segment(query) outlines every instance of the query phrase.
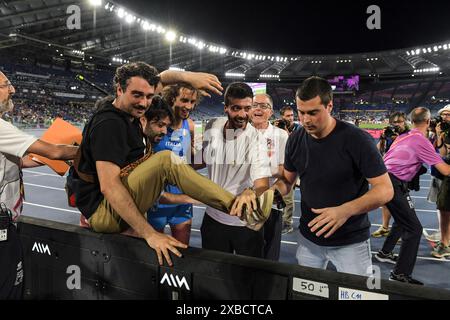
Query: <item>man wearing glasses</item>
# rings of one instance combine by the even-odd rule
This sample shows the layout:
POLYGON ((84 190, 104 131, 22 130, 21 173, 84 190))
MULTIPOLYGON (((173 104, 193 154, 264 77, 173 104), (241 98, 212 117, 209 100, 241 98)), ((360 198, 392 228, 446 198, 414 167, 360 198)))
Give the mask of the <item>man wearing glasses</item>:
MULTIPOLYGON (((11 211, 12 215, 8 222, 8 226, 4 226, 0 228, 0 263, 0 299, 20 299, 22 296, 22 250, 15 227, 12 223, 21 214, 24 196, 21 169, 25 167, 35 167, 40 165, 29 158, 24 156, 29 153, 34 153, 51 159, 70 160, 74 158, 78 148, 73 146, 61 145, 54 145, 40 140, 21 131, 10 123, 0 119, 0 203, 2 203, 11 211)), ((12 111, 14 106, 12 98, 15 92, 15 88, 4 74, 0 71, 0 117, 5 113, 12 111)))
MULTIPOLYGON (((253 103, 250 113, 250 118, 253 126, 262 134, 263 142, 266 143, 268 151, 267 155, 269 159, 272 177, 268 179, 271 186, 276 179, 282 176, 283 170, 285 148, 288 137, 286 130, 281 129, 272 125, 269 120, 273 114, 273 99, 267 94, 256 94, 253 103)), ((283 211, 273 205, 271 215, 264 225, 264 238, 265 242, 264 249, 264 258, 272 260, 278 261, 280 253, 282 226, 282 219, 283 211)))

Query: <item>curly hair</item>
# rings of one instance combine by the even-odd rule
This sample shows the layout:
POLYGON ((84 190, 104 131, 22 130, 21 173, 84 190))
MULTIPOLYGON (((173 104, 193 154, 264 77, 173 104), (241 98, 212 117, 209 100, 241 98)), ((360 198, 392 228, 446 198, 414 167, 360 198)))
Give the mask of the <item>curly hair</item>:
POLYGON ((113 83, 114 91, 117 92, 117 88, 120 86, 125 92, 128 85, 129 79, 133 77, 140 77, 144 79, 152 86, 157 86, 160 81, 160 77, 158 72, 156 68, 144 62, 134 62, 123 65, 117 68, 113 79, 113 83))
POLYGON ((196 104, 197 106, 200 102, 202 97, 199 91, 191 85, 187 83, 181 82, 176 84, 167 86, 162 89, 161 95, 163 99, 169 106, 173 107, 177 97, 180 96, 182 88, 192 92, 197 94, 197 100, 196 104))

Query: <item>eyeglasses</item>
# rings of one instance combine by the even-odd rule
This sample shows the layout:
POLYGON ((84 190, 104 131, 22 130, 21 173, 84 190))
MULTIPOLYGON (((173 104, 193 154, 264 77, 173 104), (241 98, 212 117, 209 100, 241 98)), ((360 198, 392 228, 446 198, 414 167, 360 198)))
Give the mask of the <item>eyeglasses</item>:
POLYGON ((8 83, 1 85, 0 84, 0 88, 8 88, 12 87, 12 85, 9 81, 8 83))
POLYGON ((441 113, 441 117, 450 117, 450 113, 441 113))
POLYGON ((253 103, 252 108, 254 109, 259 108, 264 110, 271 109, 272 109, 272 106, 270 104, 264 103, 253 103))

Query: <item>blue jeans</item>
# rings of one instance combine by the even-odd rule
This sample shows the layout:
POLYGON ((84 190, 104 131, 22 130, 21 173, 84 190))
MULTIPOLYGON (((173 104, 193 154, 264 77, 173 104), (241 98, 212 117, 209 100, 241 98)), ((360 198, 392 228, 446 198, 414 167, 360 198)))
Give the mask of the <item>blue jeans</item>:
POLYGON ((299 265, 316 268, 326 269, 327 265, 331 261, 336 268, 338 272, 342 272, 364 276, 368 276, 372 275, 372 262, 370 244, 369 240, 350 245, 342 246, 319 246, 308 240, 299 233, 298 250, 297 248, 296 257, 299 265))

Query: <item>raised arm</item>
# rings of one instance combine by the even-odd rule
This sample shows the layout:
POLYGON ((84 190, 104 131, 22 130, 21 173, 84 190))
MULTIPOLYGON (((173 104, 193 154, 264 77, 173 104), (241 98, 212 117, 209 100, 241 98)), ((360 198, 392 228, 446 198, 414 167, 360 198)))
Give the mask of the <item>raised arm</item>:
POLYGON ((191 84, 195 88, 199 90, 202 95, 210 97, 209 91, 210 92, 220 95, 222 94, 223 89, 220 82, 216 76, 211 74, 198 72, 190 72, 182 71, 166 70, 160 74, 161 78, 161 81, 164 86, 181 82, 185 82, 191 84))

